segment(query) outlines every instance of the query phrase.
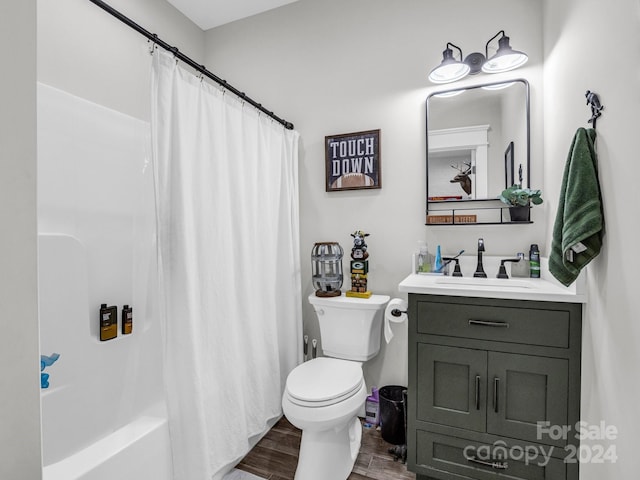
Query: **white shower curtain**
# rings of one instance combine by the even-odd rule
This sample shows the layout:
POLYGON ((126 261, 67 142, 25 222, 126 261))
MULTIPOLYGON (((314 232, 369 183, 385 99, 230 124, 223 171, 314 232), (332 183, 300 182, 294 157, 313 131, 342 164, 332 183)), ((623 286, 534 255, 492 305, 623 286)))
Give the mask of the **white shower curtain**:
POLYGON ((281 414, 281 398, 287 374, 301 359, 301 297, 299 251, 297 132, 284 129, 279 123, 181 68, 171 54, 156 50, 153 57, 152 80, 152 122, 158 220, 159 261, 164 309, 164 367, 173 455, 175 480, 216 480, 249 450, 248 438, 264 431, 268 420, 281 414))

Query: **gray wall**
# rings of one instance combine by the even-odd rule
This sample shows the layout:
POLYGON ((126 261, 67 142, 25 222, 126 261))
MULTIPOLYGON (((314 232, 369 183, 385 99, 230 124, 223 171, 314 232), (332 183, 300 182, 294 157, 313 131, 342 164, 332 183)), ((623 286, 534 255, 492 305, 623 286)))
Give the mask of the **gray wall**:
MULTIPOLYGON (((545 243, 544 207, 535 210, 535 225, 512 227, 425 227, 425 101, 430 92, 452 88, 447 85, 436 87, 426 79, 430 69, 440 63, 447 40, 457 44, 465 54, 484 49, 486 41, 503 28, 510 34, 512 47, 526 51, 531 57, 526 67, 507 74, 468 76, 463 85, 524 77, 532 83, 534 158, 538 160, 532 171, 532 182, 538 186, 542 180, 541 79, 542 56, 541 3, 527 0, 451 1, 397 0, 301 0, 297 3, 207 31, 207 63, 278 114, 293 122, 301 134, 300 179, 301 247, 305 332, 319 339, 318 324, 305 296, 312 292, 310 254, 314 241, 338 241, 343 247, 351 249, 350 233, 359 228, 367 232, 370 257, 369 287, 375 292, 398 296, 397 285, 410 271, 410 257, 419 240, 427 240, 432 250, 440 243, 444 252, 475 251, 477 238, 484 236, 488 254, 511 255, 517 251, 528 251, 529 243, 545 243), (324 136, 381 128, 382 190, 324 192, 324 136), (451 22, 454 11, 456 23, 451 22)), ((366 364, 365 375, 369 385, 406 384, 406 325, 393 326, 396 336, 377 357, 366 364)), ((351 288, 347 279, 343 289, 351 288)))
POLYGON ((5 45, 0 79, 0 218, 3 222, 0 243, 0 386, 0 478, 37 480, 41 476, 39 460, 41 451, 40 436, 39 359, 37 307, 36 186, 36 44, 36 1, 25 0, 18 2, 3 2, 0 6, 0 43, 5 45))
MULTIPOLYGON (((150 67, 149 46, 145 38, 87 0, 59 0, 55 1, 39 0, 38 5, 38 38, 37 51, 38 81, 109 108, 148 121, 150 117, 149 71, 150 67)), ((165 0, 108 0, 109 4, 170 44, 177 47, 200 63, 204 56, 204 33, 165 0)))
POLYGON ((581 478, 588 480, 636 478, 640 467, 640 458, 637 452, 640 417, 640 384, 638 370, 640 363, 640 326, 636 296, 640 263, 637 251, 640 232, 635 196, 637 191, 638 127, 640 36, 640 3, 636 0, 619 0, 609 4, 594 0, 546 0, 544 17, 545 83, 545 187, 551 208, 547 221, 549 229, 554 219, 561 177, 570 143, 577 127, 586 126, 591 111, 585 104, 585 91, 590 90, 598 93, 605 108, 597 124, 598 137, 599 175, 606 220, 606 232, 603 251, 588 268, 586 274, 589 299, 586 307, 583 331, 582 419, 593 426, 603 422, 618 429, 617 438, 592 440, 589 445, 601 445, 607 450, 617 453, 618 461, 591 462, 581 465, 581 478), (610 54, 616 51, 622 51, 622 57, 610 54))

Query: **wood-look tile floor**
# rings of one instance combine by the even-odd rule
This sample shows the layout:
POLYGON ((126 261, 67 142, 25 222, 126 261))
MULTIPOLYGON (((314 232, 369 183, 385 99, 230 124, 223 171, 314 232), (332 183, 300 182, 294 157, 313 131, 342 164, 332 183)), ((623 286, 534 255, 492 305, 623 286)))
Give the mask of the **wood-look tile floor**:
MULTIPOLYGON (((293 480, 297 463, 301 432, 283 417, 259 442, 235 468, 245 471, 269 480, 293 480)), ((394 461, 393 455, 387 451, 393 446, 381 439, 380 432, 372 428, 363 428, 362 445, 353 470, 347 480, 364 480, 368 479, 385 480, 415 480, 415 474, 407 471, 406 465, 399 461, 394 461)))

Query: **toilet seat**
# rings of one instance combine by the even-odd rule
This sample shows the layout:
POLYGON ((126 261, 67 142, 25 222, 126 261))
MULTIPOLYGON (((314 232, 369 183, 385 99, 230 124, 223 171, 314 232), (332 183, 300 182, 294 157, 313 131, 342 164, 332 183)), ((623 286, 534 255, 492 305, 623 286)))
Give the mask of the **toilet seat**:
POLYGON ((300 406, 311 407, 322 407, 337 404, 353 396, 360 390, 364 381, 361 364, 356 362, 326 357, 320 357, 304 363, 295 368, 288 376, 286 384, 286 392, 291 402, 300 406))

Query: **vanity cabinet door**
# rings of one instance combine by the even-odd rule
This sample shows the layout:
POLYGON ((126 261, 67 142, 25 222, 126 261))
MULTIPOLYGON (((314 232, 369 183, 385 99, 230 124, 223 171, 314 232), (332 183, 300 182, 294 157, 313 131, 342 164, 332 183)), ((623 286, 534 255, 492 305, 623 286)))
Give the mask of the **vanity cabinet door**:
POLYGON ((568 374, 568 360, 564 359, 496 352, 488 352, 488 385, 490 401, 487 410, 487 432, 508 437, 560 446, 566 446, 566 439, 553 440, 547 437, 541 438, 538 422, 549 422, 549 425, 568 425, 568 398, 567 394, 568 374))
POLYGON ((416 414, 419 420, 483 432, 486 428, 486 391, 487 351, 420 343, 417 348, 418 366, 416 414))

